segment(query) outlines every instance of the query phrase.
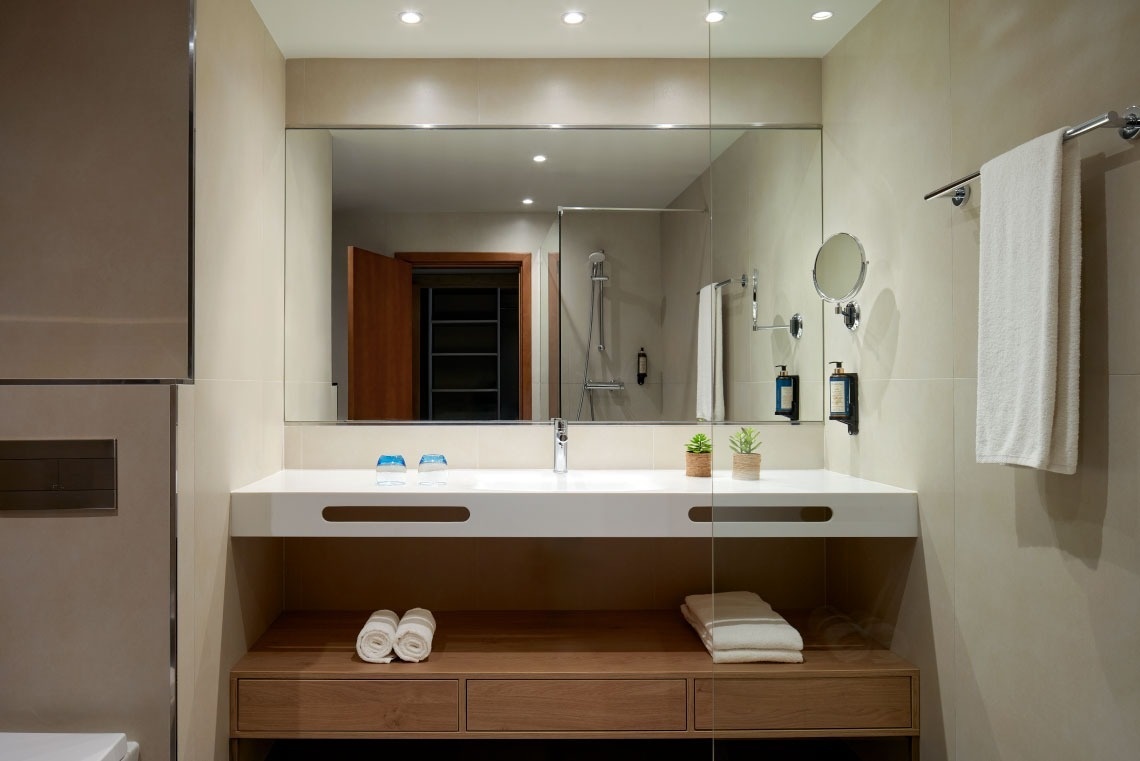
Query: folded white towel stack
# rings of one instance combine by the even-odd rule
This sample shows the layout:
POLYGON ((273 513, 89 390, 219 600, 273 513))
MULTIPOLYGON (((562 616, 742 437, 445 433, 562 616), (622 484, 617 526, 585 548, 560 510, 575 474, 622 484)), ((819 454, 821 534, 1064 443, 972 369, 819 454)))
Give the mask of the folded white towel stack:
POLYGON ((687 596, 681 608, 682 614, 698 633, 715 663, 770 662, 799 663, 803 661, 803 640, 798 631, 794 628, 766 602, 752 591, 730 592, 687 596))
POLYGON ((429 610, 421 608, 414 608, 407 611, 397 625, 394 649, 400 659, 410 662, 419 662, 426 659, 430 655, 436 624, 435 618, 429 610))
POLYGON ((393 611, 385 609, 372 612, 358 635, 356 643, 356 652, 363 661, 374 663, 390 663, 393 659, 391 655, 396 641, 396 635, 399 619, 393 611))
POLYGON ((980 236, 976 462, 1020 465, 1072 475, 1077 467, 1079 415, 1081 225, 1080 156, 1076 141, 1064 142, 1061 129, 1020 146, 984 164, 981 169, 982 193, 980 236))

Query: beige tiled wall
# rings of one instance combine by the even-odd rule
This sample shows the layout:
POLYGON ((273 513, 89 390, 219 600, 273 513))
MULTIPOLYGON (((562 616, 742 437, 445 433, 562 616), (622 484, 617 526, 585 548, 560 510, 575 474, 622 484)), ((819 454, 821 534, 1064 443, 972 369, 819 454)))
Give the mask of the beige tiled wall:
MULTIPOLYGON (((553 464, 553 437, 550 423, 528 424, 438 425, 286 425, 284 468, 372 468, 379 453, 401 453, 409 463, 416 462, 423 453, 444 452, 452 468, 547 468, 553 464)), ((731 469, 731 452, 726 442, 738 426, 731 424, 638 425, 570 422, 569 467, 584 469, 675 469, 684 467, 684 443, 696 432, 706 433, 714 442, 714 468, 731 469)), ((798 426, 778 425, 761 427, 763 466, 778 469, 822 468, 821 423, 806 423, 798 426)))
POLYGON ((187 47, 190 31, 186 4, 128 0, 103 7, 57 0, 13 0, 4 5, 5 24, 0 25, 0 131, 6 148, 0 152, 0 176, 5 188, 0 213, 0 377, 14 379, 184 378, 189 376, 188 180, 189 176, 187 47))
POLYGON ((1137 101, 1136 78, 1129 72, 1130 40, 1140 33, 1140 6, 1126 0, 949 3, 885 0, 824 60, 825 231, 847 230, 864 240, 871 263, 863 295, 864 325, 856 334, 829 327, 827 352, 862 374, 863 432, 855 439, 829 424, 825 453, 829 467, 918 489, 922 537, 912 550, 858 540, 829 543, 829 593, 877 623, 896 648, 923 668, 923 758, 1002 759, 1130 758, 1140 741, 1137 650, 1140 621, 1140 534, 1137 530, 1135 411, 1135 344, 1129 326, 1137 322, 1133 242, 1140 231, 1134 210, 1140 181, 1136 151, 1107 130, 1080 139, 1083 181, 1082 410, 1080 469, 1074 477, 975 463, 979 185, 968 205, 956 210, 947 201, 922 202, 922 194, 977 169, 984 161, 1042 133, 1137 101))
POLYGON ((285 418, 291 420, 327 420, 336 418, 335 390, 332 386, 331 290, 332 286, 332 139, 328 130, 296 130, 286 134, 285 228, 285 348, 285 418))
POLYGON ((819 60, 803 59, 722 60, 715 65, 711 90, 709 61, 705 59, 519 59, 504 60, 296 59, 288 61, 288 127, 432 124, 504 125, 515 124, 708 124, 711 115, 720 123, 820 123, 819 60))
POLYGON ((197 17, 195 345, 198 371, 193 393, 193 504, 180 522, 182 551, 193 555, 180 559, 180 630, 186 633, 191 646, 179 652, 179 715, 180 759, 224 759, 228 754, 228 670, 281 609, 281 549, 279 541, 258 539, 231 543, 229 536, 229 490, 279 469, 282 463, 283 357, 284 146, 285 62, 249 1, 198 0, 197 17))
POLYGON ((952 258, 949 204, 923 203, 923 193, 948 181, 950 173, 949 13, 947 0, 884 0, 824 58, 824 238, 841 231, 853 234, 863 243, 869 263, 865 284, 856 298, 863 311, 859 330, 849 333, 836 315, 825 312, 825 360, 842 361, 845 369, 860 373, 860 435, 852 437, 841 423, 825 423, 826 464, 829 468, 919 491, 921 536, 917 543, 853 539, 829 541, 829 600, 853 615, 921 669, 922 753, 924 760, 954 758, 954 503, 952 342, 952 258))
POLYGON ((711 122, 715 124, 744 124, 757 123, 780 124, 818 124, 822 123, 821 73, 822 59, 753 58, 749 59, 715 58, 709 62, 709 105, 711 122))
MULTIPOLYGON (((978 466, 973 456, 976 397, 978 196, 954 216, 956 510, 956 607, 959 638, 955 679, 958 757, 985 760, 1017 756, 1062 760, 1083 755, 1106 759, 1131 759, 1140 745, 1140 695, 1133 687, 1140 678, 1140 513, 1137 502, 1136 325, 1140 317, 1136 293, 1136 241, 1140 235, 1140 146, 1123 142, 1111 129, 1078 139, 1082 157, 1083 247, 1080 463, 1076 476, 1057 476, 999 466, 978 466)), ((952 176, 966 173, 989 158, 1040 134, 1140 102, 1140 81, 1130 69, 1140 25, 1140 6, 1130 0, 1097 0, 1085 3, 1017 1, 951 5, 952 176)))
POLYGON ((44 732, 122 732, 140 744, 148 759, 171 759, 170 617, 172 402, 173 387, 160 385, 102 386, 0 386, 0 439, 114 439, 117 443, 117 510, 99 514, 48 511, 0 513, 0 727, 5 731, 44 732))

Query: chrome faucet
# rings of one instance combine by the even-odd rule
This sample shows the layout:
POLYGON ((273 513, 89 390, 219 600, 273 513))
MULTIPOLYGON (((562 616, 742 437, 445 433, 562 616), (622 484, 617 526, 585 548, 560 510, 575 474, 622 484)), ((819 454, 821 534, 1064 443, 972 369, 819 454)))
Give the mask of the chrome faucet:
POLYGON ((566 420, 562 418, 552 418, 554 437, 554 460, 553 471, 556 473, 566 473, 568 470, 567 453, 568 445, 568 429, 566 420))

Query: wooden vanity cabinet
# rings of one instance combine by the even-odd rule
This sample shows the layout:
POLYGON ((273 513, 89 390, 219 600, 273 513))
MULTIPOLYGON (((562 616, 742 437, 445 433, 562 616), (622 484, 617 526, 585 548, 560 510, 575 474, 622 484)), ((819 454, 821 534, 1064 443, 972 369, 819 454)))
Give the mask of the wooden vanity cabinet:
MULTIPOLYGON (((231 670, 231 737, 235 739, 442 739, 903 738, 916 756, 919 727, 918 668, 862 636, 852 622, 780 611, 805 637, 804 663, 715 664, 677 608, 665 610, 435 611, 438 625, 430 658, 421 663, 368 664, 356 657, 354 640, 370 612, 285 612, 231 670)), ((703 573, 711 520, 710 488, 717 494, 717 542, 798 539, 812 541, 810 563, 823 559, 821 539, 867 537, 912 540, 918 533, 916 493, 824 470, 768 470, 761 489, 721 476, 697 486, 680 471, 581 471, 582 489, 556 489, 547 471, 451 470, 448 486, 378 490, 369 470, 282 470, 231 494, 231 536, 374 539, 394 542, 526 537, 528 541, 626 540, 646 554, 641 540, 661 541, 682 554, 700 542, 701 555, 688 555, 688 569, 703 573), (631 492, 614 486, 614 477, 647 486, 631 492), (531 484, 544 495, 537 510, 534 493, 517 485, 531 484)), ((708 581, 676 578, 668 595, 635 597, 656 602, 708 581)), ((307 566, 306 553, 297 552, 293 562, 321 575, 307 566)), ((331 589, 337 581, 320 576, 331 589)))
POLYGON ((231 671, 231 738, 611 738, 918 737, 918 669, 893 653, 858 638, 823 646, 804 620, 788 616, 805 636, 805 661, 801 664, 714 664, 698 638, 677 611, 503 611, 437 612, 438 629, 430 658, 422 663, 369 664, 355 656, 355 638, 369 612, 291 612, 283 614, 231 671))

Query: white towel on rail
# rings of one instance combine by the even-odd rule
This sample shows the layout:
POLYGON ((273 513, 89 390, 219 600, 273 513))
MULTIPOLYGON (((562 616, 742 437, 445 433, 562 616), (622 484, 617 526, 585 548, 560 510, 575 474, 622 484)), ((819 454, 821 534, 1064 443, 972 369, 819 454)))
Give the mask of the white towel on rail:
POLYGON ((384 609, 373 612, 365 623, 358 635, 356 643, 356 652, 363 661, 374 663, 390 663, 393 659, 391 654, 396 640, 396 633, 399 620, 395 613, 390 610, 384 609))
POLYGON ((1069 474, 1077 467, 1079 414, 1079 329, 1081 248, 1080 159, 1076 142, 1065 143, 1061 129, 1028 142, 986 163, 981 170, 982 195, 980 231, 978 366, 976 457, 978 463, 1012 464, 1069 474))
POLYGON ((434 616, 429 610, 422 608, 412 608, 406 612, 400 620, 396 630, 396 636, 394 648, 397 656, 404 661, 413 662, 419 662, 428 658, 431 652, 436 623, 434 616))
POLYGON ((696 377, 696 404, 695 415, 698 420, 719 421, 724 419, 723 372, 723 342, 721 292, 713 283, 700 288, 698 303, 696 377))

